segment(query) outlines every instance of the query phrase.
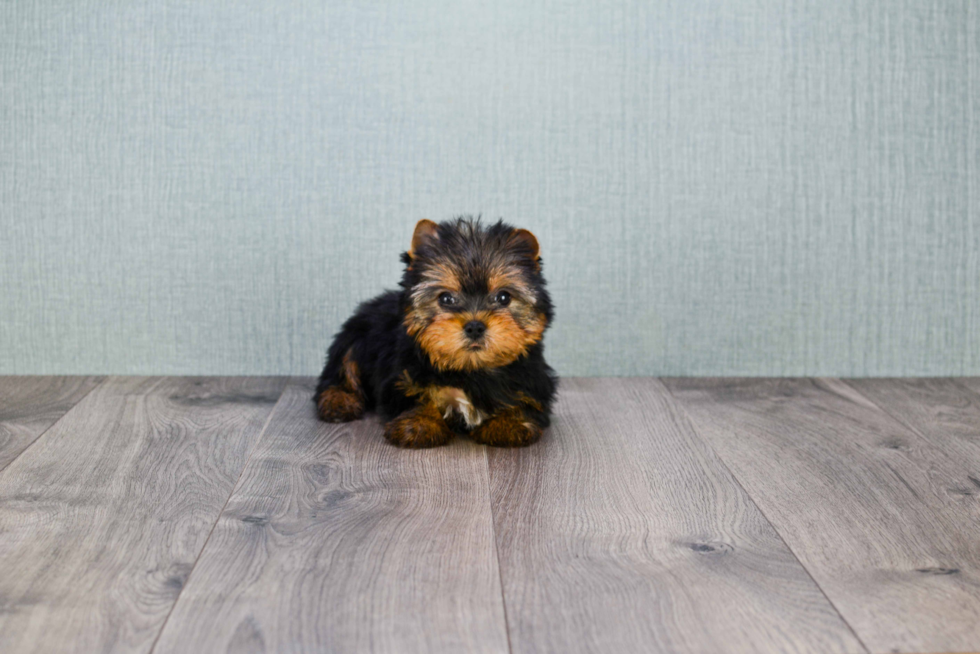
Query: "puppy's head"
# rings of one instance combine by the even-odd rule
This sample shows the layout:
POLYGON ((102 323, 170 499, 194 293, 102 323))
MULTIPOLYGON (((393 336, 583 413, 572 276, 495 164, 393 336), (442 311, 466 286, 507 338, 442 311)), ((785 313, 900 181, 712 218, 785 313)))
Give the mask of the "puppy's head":
POLYGON ((460 218, 438 224, 424 219, 416 225, 410 249, 401 256, 407 267, 402 282, 406 298, 405 327, 435 367, 440 370, 471 371, 500 367, 513 362, 540 340, 552 317, 550 298, 544 288, 538 242, 531 232, 499 222, 485 226, 477 219, 460 218))

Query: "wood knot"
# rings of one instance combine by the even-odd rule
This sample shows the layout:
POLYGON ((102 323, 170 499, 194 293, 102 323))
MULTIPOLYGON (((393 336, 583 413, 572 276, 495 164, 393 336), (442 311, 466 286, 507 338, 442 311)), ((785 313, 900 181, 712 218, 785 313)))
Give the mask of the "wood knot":
POLYGON ((329 506, 341 503, 350 498, 355 494, 353 492, 341 490, 332 490, 322 493, 318 498, 319 504, 329 506))
POLYGON ((681 544, 696 553, 706 555, 726 555, 734 551, 734 547, 731 544, 719 541, 697 539, 683 542, 681 544))
POLYGON ((927 567, 925 568, 921 568, 914 570, 917 572, 923 574, 938 576, 944 576, 957 574, 961 571, 957 568, 937 567, 927 567))
POLYGON ((246 516, 240 519, 242 522, 259 526, 263 526, 268 524, 269 520, 267 517, 259 516, 246 516))
POLYGON ((170 576, 165 581, 165 586, 168 588, 179 592, 183 587, 185 582, 185 578, 181 576, 170 576))
POLYGON ((908 450, 908 445, 903 439, 896 437, 893 438, 888 438, 881 442, 880 446, 886 449, 901 451, 908 450))

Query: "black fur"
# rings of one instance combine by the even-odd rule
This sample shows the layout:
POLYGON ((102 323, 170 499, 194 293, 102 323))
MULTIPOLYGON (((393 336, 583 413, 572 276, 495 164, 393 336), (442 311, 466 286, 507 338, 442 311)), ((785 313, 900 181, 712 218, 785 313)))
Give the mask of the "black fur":
MULTIPOLYGON (((535 293, 534 309, 551 323, 553 308, 537 261, 511 238, 516 229, 501 221, 485 227, 479 220, 464 217, 439 224, 437 241, 401 256, 406 266, 398 291, 388 291, 362 304, 344 324, 329 349, 326 364, 321 374, 314 401, 327 389, 343 383, 344 358, 349 351, 357 365, 366 410, 374 410, 387 421, 416 406, 417 397, 406 395, 399 383, 406 371, 417 386, 447 386, 463 389, 474 405, 489 416, 513 404, 522 394, 535 402, 524 407, 525 416, 543 429, 548 426, 550 412, 557 389, 557 377, 544 358, 542 341, 532 344, 523 355, 507 365, 470 371, 440 370, 406 329, 405 315, 412 307, 412 290, 423 281, 422 272, 434 262, 448 262, 459 275, 465 300, 474 308, 481 306, 488 291, 486 275, 479 274, 491 262, 505 261, 535 293)), ((458 432, 461 424, 451 424, 458 432)))

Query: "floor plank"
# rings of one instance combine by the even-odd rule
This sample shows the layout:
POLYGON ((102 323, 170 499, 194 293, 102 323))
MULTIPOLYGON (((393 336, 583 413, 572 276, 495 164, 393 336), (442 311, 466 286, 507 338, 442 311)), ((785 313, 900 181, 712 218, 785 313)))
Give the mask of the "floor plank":
POLYGON ((750 499, 677 409, 663 385, 655 379, 564 379, 553 425, 540 444, 522 450, 489 450, 492 499, 506 608, 513 652, 861 652, 863 647, 750 499))
POLYGON ((112 378, 101 384, 0 475, 0 557, 5 571, 0 576, 0 652, 97 651, 148 652, 235 483, 285 382, 281 379, 242 379, 112 378))
POLYGON ((962 378, 962 377, 955 380, 960 384, 976 393, 980 394, 980 377, 974 377, 962 378))
POLYGON ((900 422, 922 436, 950 457, 961 462, 967 473, 957 484, 945 488, 946 501, 958 503, 980 523, 980 395, 970 390, 962 381, 940 378, 904 379, 853 379, 846 382, 900 422))
POLYGON ((332 426, 316 420, 311 397, 315 381, 304 379, 291 384, 194 570, 154 651, 160 652, 268 651, 421 652, 507 652, 506 631, 494 548, 485 449, 465 440, 431 450, 413 451, 394 448, 384 441, 376 418, 332 426))
POLYGON ((905 652, 940 651, 970 651, 980 649, 980 551, 975 507, 951 497, 948 489, 960 487, 972 472, 963 460, 939 448, 895 420, 840 380, 674 379, 665 382, 705 436, 865 644, 874 651, 905 652))
POLYGON ((103 377, 53 376, 0 376, 0 472, 45 431, 102 381, 103 377))

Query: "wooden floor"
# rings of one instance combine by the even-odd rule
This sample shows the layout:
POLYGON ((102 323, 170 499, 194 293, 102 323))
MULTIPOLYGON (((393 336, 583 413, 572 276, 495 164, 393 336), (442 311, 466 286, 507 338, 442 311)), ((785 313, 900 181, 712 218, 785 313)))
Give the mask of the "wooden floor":
POLYGON ((375 417, 343 426, 320 423, 314 417, 311 378, 90 378, 0 377, 0 652, 613 652, 959 652, 980 650, 980 379, 878 380, 796 379, 564 379, 553 426, 540 443, 524 450, 489 449, 464 440, 430 451, 405 451, 386 445, 375 417))

